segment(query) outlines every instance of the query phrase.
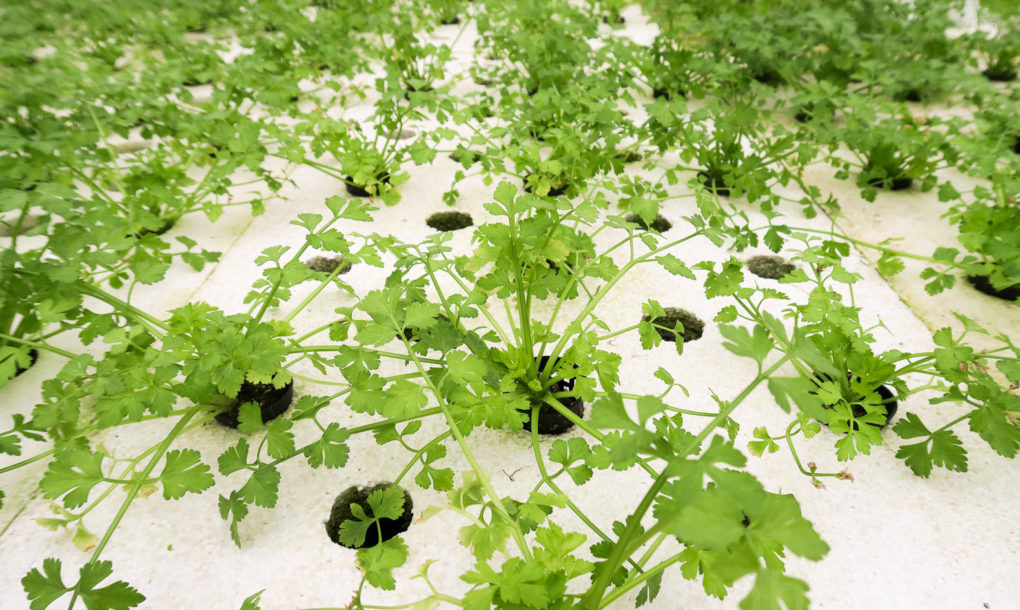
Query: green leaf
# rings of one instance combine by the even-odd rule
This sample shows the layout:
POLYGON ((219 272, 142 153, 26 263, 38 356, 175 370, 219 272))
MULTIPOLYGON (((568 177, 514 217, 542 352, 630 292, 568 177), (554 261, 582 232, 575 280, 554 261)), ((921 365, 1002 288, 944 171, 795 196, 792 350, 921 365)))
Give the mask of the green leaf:
POLYGON ((249 511, 248 503, 245 502, 238 491, 233 491, 229 497, 219 496, 218 506, 221 516, 224 520, 230 519, 230 531, 231 537, 237 547, 241 546, 238 525, 246 517, 249 511))
POLYGON ((458 350, 449 352, 446 357, 447 370, 451 378, 461 385, 471 385, 480 384, 488 372, 488 368, 485 362, 477 356, 458 350))
POLYGON ((459 532, 459 538, 462 544, 470 548, 477 559, 481 561, 486 561, 492 557, 495 552, 504 550, 511 534, 509 525, 501 522, 495 522, 485 528, 474 525, 464 526, 459 532))
POLYGON ((535 550, 535 559, 541 562, 549 572, 566 572, 568 579, 591 570, 592 564, 588 562, 582 562, 571 556, 571 552, 581 546, 586 541, 586 536, 576 532, 565 532, 556 522, 550 522, 548 526, 537 529, 535 539, 543 548, 535 550))
POLYGON ((931 435, 931 431, 927 428, 916 414, 912 413, 907 413, 903 418, 902 416, 893 427, 893 431, 900 437, 905 439, 923 437, 927 437, 931 435))
POLYGON ((943 202, 956 201, 960 199, 961 195, 950 182, 944 182, 939 185, 938 194, 939 201, 943 202))
POLYGON ((407 306, 404 324, 404 328, 426 329, 436 324, 440 309, 438 305, 430 302, 412 302, 407 306))
POLYGON ((428 147, 424 140, 420 139, 416 141, 406 149, 413 162, 417 165, 421 165, 433 161, 436 156, 436 151, 428 147))
POLYGON ((660 591, 662 579, 662 572, 659 572, 649 579, 643 587, 641 588, 635 601, 635 607, 641 607, 646 603, 650 603, 656 599, 660 591))
POLYGON ((65 494, 63 501, 65 507, 71 509, 81 506, 87 502, 91 489, 103 481, 102 463, 105 456, 99 453, 93 453, 86 447, 58 453, 56 460, 50 464, 39 484, 46 498, 55 499, 65 494))
POLYGON ((398 520, 404 513, 404 499, 403 492, 397 485, 373 491, 367 498, 369 509, 367 513, 360 503, 351 503, 350 510, 355 519, 347 519, 341 523, 339 531, 339 539, 343 544, 354 547, 359 547, 364 543, 367 532, 381 519, 387 519, 398 520))
POLYGON ((710 271, 705 283, 705 295, 709 298, 713 298, 719 296, 725 296, 734 294, 740 286, 744 276, 741 269, 742 263, 735 260, 731 260, 722 264, 721 272, 710 271))
POLYGON ((657 257, 656 260, 665 270, 672 274, 692 279, 696 279, 695 273, 676 256, 667 254, 657 257))
POLYGON ((254 503, 261 507, 272 508, 277 503, 280 475, 275 466, 268 464, 263 464, 255 471, 244 486, 239 490, 240 496, 246 503, 254 503))
POLYGON ((1011 458, 1016 456, 1020 442, 1020 427, 1011 423, 1003 410, 993 405, 986 404, 972 412, 970 419, 970 429, 977 433, 1001 456, 1011 458))
POLYGON ((391 384, 385 391, 386 398, 383 404, 379 406, 379 412, 387 417, 400 418, 412 417, 418 414, 422 408, 429 402, 422 386, 407 380, 401 379, 391 384))
POLYGON ((748 442, 749 450, 756 456, 761 457, 766 451, 773 453, 779 450, 779 446, 770 436, 766 428, 762 426, 753 429, 753 436, 756 440, 748 442))
POLYGON ((1020 359, 1004 359, 996 361, 996 366, 1007 378, 1011 383, 1020 384, 1020 359))
POLYGON ((374 546, 357 550, 357 565, 365 573, 367 581, 373 586, 386 590, 393 590, 397 586, 391 570, 403 566, 409 556, 407 546, 400 537, 395 537, 374 546))
POLYGON ((345 198, 337 196, 332 196, 326 199, 325 204, 330 211, 337 217, 355 221, 366 222, 371 222, 372 218, 369 212, 374 209, 368 201, 352 198, 345 198))
POLYGON ((165 466, 159 479, 163 486, 163 497, 168 500, 181 498, 188 492, 199 493, 210 487, 215 483, 209 467, 200 460, 201 456, 198 451, 191 449, 184 450, 172 450, 167 452, 165 458, 165 466))
POLYGON ((754 326, 753 334, 744 327, 739 327, 725 324, 719 326, 720 333, 731 342, 723 343, 723 347, 737 355, 752 358, 761 364, 775 345, 766 329, 759 325, 754 326))
POLYGON ((881 256, 877 262, 876 267, 881 275, 888 277, 896 275, 905 269, 905 265, 900 257, 886 251, 881 256))
POLYGON ((496 188, 494 194, 494 200, 499 203, 503 204, 504 208, 510 213, 513 213, 514 209, 514 199, 517 193, 517 187, 511 183, 503 180, 496 188))
POLYGON ((590 421, 595 428, 636 430, 641 428, 632 421, 627 413, 621 395, 612 392, 608 397, 600 399, 593 404, 590 421))
POLYGON ((71 590, 63 584, 61 573, 61 561, 53 558, 46 558, 43 562, 43 573, 34 567, 21 580, 24 589, 30 601, 30 610, 42 610, 50 605, 56 600, 71 590))
POLYGON ((584 439, 576 437, 567 440, 557 439, 549 450, 549 460, 562 465, 575 484, 582 485, 592 477, 594 471, 583 461, 590 453, 590 448, 584 439), (575 465, 578 461, 582 464, 575 465))
POLYGON ((345 442, 349 437, 349 432, 345 429, 341 429, 337 423, 330 423, 323 432, 321 438, 305 448, 304 453, 310 466, 314 468, 324 465, 328 468, 341 468, 348 462, 349 449, 345 442))
POLYGON ((262 420, 261 411, 261 407, 255 401, 250 401, 241 405, 238 411, 238 424, 237 428, 241 433, 250 434, 257 432, 265 428, 262 420))
POLYGON ((778 571, 763 568, 758 570, 754 586, 748 595, 739 604, 741 610, 807 610, 809 603, 807 596, 808 586, 803 581, 788 576, 778 571))
POLYGON ((654 376, 664 382, 666 385, 671 386, 675 384, 675 380, 673 376, 663 367, 659 367, 654 374, 654 376))
POLYGON ((400 519, 404 512, 405 499, 402 490, 398 486, 394 485, 383 489, 377 489, 370 494, 367 499, 373 515, 377 519, 389 519, 396 520, 400 519))
POLYGON ((917 475, 924 478, 928 477, 932 470, 932 461, 928 449, 928 443, 926 441, 921 443, 911 444, 901 446, 897 452, 896 457, 904 460, 907 466, 917 475))
POLYGON ((799 504, 793 495, 785 494, 768 494, 762 503, 760 510, 752 518, 748 530, 748 534, 759 541, 759 546, 766 548, 785 547, 797 555, 817 562, 828 553, 829 547, 816 532, 810 522, 803 518, 799 504))
POLYGON ((95 588, 100 582, 112 574, 112 563, 108 561, 91 561, 83 566, 80 571, 80 579, 76 589, 88 610, 127 610, 142 603, 146 598, 135 589, 121 580, 101 588, 95 588))
POLYGON ((771 226, 763 237, 763 241, 772 252, 777 253, 782 249, 785 240, 782 236, 782 233, 789 233, 789 228, 785 226, 771 226))
POLYGON ((295 446, 294 435, 290 430, 294 424, 291 420, 283 418, 277 418, 269 424, 266 438, 267 442, 267 452, 271 457, 280 459, 289 457, 295 453, 295 446))
POLYGON ((367 345, 380 346, 392 340, 397 335, 397 331, 393 329, 379 324, 369 323, 359 328, 356 339, 360 344, 367 345))
POLYGON ((737 319, 738 315, 736 307, 732 305, 724 306, 714 317, 714 321, 718 323, 727 323, 732 322, 737 319))
POLYGON ((289 223, 297 226, 306 228, 310 232, 314 231, 316 227, 322 221, 322 217, 320 214, 308 213, 299 213, 296 220, 293 220, 289 223))
POLYGON ((547 608, 551 600, 546 571, 543 565, 536 561, 526 561, 515 557, 505 561, 497 573, 487 565, 480 563, 476 565, 476 571, 466 573, 461 578, 470 584, 480 584, 491 583, 497 586, 497 594, 503 603, 493 600, 497 607, 517 607, 521 604, 533 608, 547 608))
POLYGON ((242 604, 239 610, 261 610, 260 604, 261 600, 261 596, 264 591, 264 589, 249 596, 243 600, 242 604))
MULTIPOLYGON (((710 550, 723 550, 735 542, 744 534, 743 513, 730 496, 713 488, 699 493, 685 502, 671 526, 670 531, 686 544, 690 544, 710 550)), ((663 509, 665 505, 659 505, 658 509, 663 509)))
POLYGON ((930 475, 933 465, 945 468, 952 471, 963 472, 967 471, 968 466, 966 453, 959 438, 949 429, 935 431, 927 441, 915 444, 901 446, 895 457, 903 459, 915 474, 925 478, 930 475))
MULTIPOLYGON (((662 337, 651 323, 646 321, 641 321, 638 327, 640 342, 643 349, 649 350, 658 345, 662 342, 662 337)), ((678 344, 683 345, 682 341, 677 341, 678 344)))
POLYGON ((350 547, 359 548, 364 544, 369 528, 375 527, 376 520, 367 515, 361 505, 355 503, 350 506, 352 515, 356 518, 344 520, 340 525, 338 532, 338 538, 343 545, 350 547))
POLYGON ((637 403, 637 407, 639 419, 642 425, 645 425, 650 418, 666 411, 668 407, 661 399, 655 396, 646 395, 638 398, 637 403))
POLYGON ((229 448, 220 455, 218 459, 218 467, 221 474, 228 475, 247 468, 248 462, 249 445, 245 438, 241 438, 235 446, 229 448))

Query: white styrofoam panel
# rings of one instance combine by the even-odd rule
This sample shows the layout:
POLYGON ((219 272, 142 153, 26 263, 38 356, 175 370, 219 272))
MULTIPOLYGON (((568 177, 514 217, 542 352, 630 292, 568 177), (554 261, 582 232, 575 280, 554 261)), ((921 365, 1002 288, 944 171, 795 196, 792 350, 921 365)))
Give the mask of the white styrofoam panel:
MULTIPOLYGON (((833 549, 820 563, 791 558, 788 572, 809 582, 814 606, 825 609, 944 607, 948 608, 1008 608, 1015 602, 1016 524, 1009 509, 1020 500, 1020 476, 968 430, 960 433, 969 451, 970 472, 962 475, 937 469, 928 480, 917 478, 894 456, 898 440, 886 431, 887 444, 847 465, 835 461, 831 432, 798 443, 802 460, 818 462, 820 471, 849 469, 856 481, 829 482, 821 491, 797 472, 787 451, 749 460, 748 468, 770 491, 796 494, 806 515, 833 549)), ((393 479, 409 458, 398 445, 377 446, 369 434, 350 439, 351 461, 341 470, 312 469, 300 458, 283 465, 279 504, 271 511, 255 508, 241 527, 242 549, 235 548, 217 509, 217 493, 226 493, 242 484, 241 474, 219 479, 215 489, 167 502, 157 494, 136 500, 102 558, 113 560, 116 574, 147 595, 146 608, 237 608, 244 597, 263 588, 263 609, 347 605, 360 579, 352 552, 328 542, 323 525, 334 496, 349 485, 393 479)), ((299 248, 304 231, 288 222, 301 212, 324 212, 323 199, 344 192, 342 183, 302 166, 263 216, 250 218, 244 209, 231 209, 215 224, 199 216, 185 217, 169 235, 186 234, 224 256, 201 275, 175 264, 165 283, 135 291, 134 303, 160 314, 189 301, 206 301, 231 313, 248 310, 242 299, 260 273, 253 260, 263 248, 283 243, 299 248)), ((754 365, 727 352, 712 318, 727 300, 706 298, 699 282, 678 278, 656 267, 644 265, 625 278, 595 312, 615 329, 635 322, 646 299, 692 310, 706 322, 705 335, 678 355, 669 343, 645 352, 633 333, 606 342, 622 358, 621 389, 635 393, 658 392, 661 385, 651 374, 662 365, 690 390, 690 397, 672 396, 678 406, 711 410, 713 393, 725 399, 735 396, 754 375, 754 365)), ((49 516, 48 502, 32 496, 29 484, 46 462, 21 477, 11 494, 10 474, 3 477, 8 502, 0 516, 6 528, 0 536, 0 595, 5 607, 27 607, 19 579, 46 556, 61 557, 69 571, 87 560, 64 533, 44 530, 33 519, 49 516)), ((844 263, 864 278, 853 287, 866 326, 880 318, 892 332, 876 331, 876 349, 930 349, 930 325, 943 325, 939 307, 924 304, 918 270, 910 267, 888 285, 856 251, 844 263)), ((853 181, 834 181, 822 167, 811 178, 849 205, 838 224, 856 238, 877 241, 906 226, 915 230, 902 245, 928 250, 954 235, 938 217, 936 198, 919 193, 881 194, 876 204, 861 203, 853 181)), ((370 592, 365 598, 379 603, 403 603, 428 595, 423 581, 411 577, 428 561, 436 560, 428 573, 441 592, 457 595, 467 588, 458 578, 474 561, 456 537, 466 522, 449 510, 425 522, 416 522, 404 536, 412 556, 398 573, 397 592, 370 592)), ((387 233, 413 243, 432 232, 423 223, 428 214, 449 208, 440 200, 458 166, 441 154, 431 165, 411 168, 400 205, 377 210, 373 224, 343 223, 344 230, 387 233)), ((527 434, 480 429, 467 440, 499 493, 523 499, 539 479, 527 434)), ((567 479, 557 481, 604 531, 630 513, 651 480, 635 468, 625 473, 599 472, 586 486, 576 487, 567 479)), ((734 608, 751 583, 742 580, 727 600, 713 600, 671 568, 653 608, 734 608)), ((790 420, 760 386, 734 414, 741 426, 738 446, 745 449, 753 428, 764 425, 774 434, 790 420)), ((95 438, 120 456, 133 455, 165 437, 166 422, 149 422, 106 431, 95 438)), ((60 358, 45 355, 41 363, 3 390, 20 411, 28 411, 38 398, 38 382, 56 372, 60 358)), ((198 448, 209 464, 241 434, 210 423, 191 431, 174 446, 198 448)), ((296 322, 300 331, 330 321, 335 307, 355 304, 350 296, 329 287, 296 322)), ((474 176, 458 186, 462 194, 455 208, 472 214, 476 225, 493 219, 483 208, 493 189, 474 176)), ((1009 311, 956 288, 949 296, 928 303, 1002 320, 1009 311)), ((916 411, 933 424, 949 421, 961 411, 952 405, 929 406, 923 393, 901 403, 900 412, 916 411)), ((358 264, 341 278, 362 294, 381 286, 387 271, 358 264)), ((694 239, 673 252, 685 261, 726 260, 732 253, 694 239)), ((661 212, 675 224, 667 239, 687 230, 680 217, 695 210, 692 197, 673 199, 661 212)), ((85 521, 98 534, 115 513, 124 494, 116 492, 85 521)), ((349 427, 372 421, 335 401, 322 418, 349 427)), ((442 495, 410 484, 417 518, 425 507, 442 503, 442 495)), ((642 41, 653 34, 632 10, 621 33, 642 41)), ((783 210, 788 223, 826 229, 828 218, 805 219, 793 205, 783 210)), ((452 442, 444 464, 458 474, 471 468, 452 442)), ((290 302, 269 312, 281 318, 315 286, 299 286, 290 302)), ((554 516, 566 529, 587 531, 573 514, 561 509, 554 516)), ((471 250, 469 229, 455 233, 450 245, 460 254, 471 250)), ((323 395, 329 388, 298 379, 294 393, 323 395)), ((442 422, 432 419, 415 438, 423 442, 444 429, 442 422)), ((469 25, 454 49, 467 57, 474 32, 469 25)), ((311 439, 315 429, 306 420, 294 426, 299 441, 311 439)), ((807 298, 802 286, 781 286, 795 303, 807 298)), ((371 98, 343 114, 365 118, 370 110, 371 98)), ((732 204, 758 220, 754 206, 736 199, 732 204)), ((294 372, 319 378, 311 367, 297 365, 294 372)), ((635 595, 628 595, 617 606, 632 606, 635 595)), ((388 362, 386 369, 398 373, 404 366, 388 362)), ((450 37, 448 26, 437 31, 437 38, 450 37)), ((602 234, 596 242, 606 246, 611 235, 602 234)), ((656 174, 631 166, 630 173, 656 174)), ((686 184, 671 192, 688 193, 686 184)), ((542 440, 546 452, 553 439, 542 440)))

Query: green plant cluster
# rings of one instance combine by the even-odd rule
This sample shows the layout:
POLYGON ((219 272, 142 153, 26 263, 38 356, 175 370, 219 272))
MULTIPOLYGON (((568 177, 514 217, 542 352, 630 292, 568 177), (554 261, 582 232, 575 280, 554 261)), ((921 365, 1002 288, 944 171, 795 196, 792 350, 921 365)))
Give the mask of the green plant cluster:
MULTIPOLYGON (((0 452, 13 456, 43 440, 45 448, 0 468, 13 476, 35 461, 49 462, 37 486, 56 512, 43 526, 66 530, 91 557, 74 577, 49 557, 22 579, 32 610, 69 598, 90 608, 131 608, 146 599, 101 558, 135 499, 158 491, 168 502, 222 485, 217 507, 235 544, 249 514, 276 506, 287 461, 338 470, 347 464, 356 434, 407 449, 393 484, 445 493, 444 510, 464 518, 459 537, 475 557, 463 595, 431 590, 420 606, 443 602, 469 610, 605 608, 636 591, 638 605, 652 603, 667 572, 701 582, 707 595, 723 598, 743 577, 754 580, 741 608, 806 608, 808 585, 785 571, 789 554, 820 561, 829 549, 790 494, 773 492, 744 468, 748 458, 784 450, 815 485, 852 476, 802 463, 797 441, 830 431, 837 460, 849 461, 897 435, 897 456, 917 475, 967 470, 966 427, 1002 457, 1014 458, 1020 446, 1020 348, 1003 335, 996 349, 977 351, 967 341, 986 330, 960 315, 961 332, 937 329, 930 345, 883 352, 853 287, 862 279, 845 265, 852 244, 882 251, 881 272, 900 273, 905 257, 929 262, 922 276, 933 295, 953 286, 958 271, 985 278, 998 290, 1020 285, 1020 129, 1015 112, 1020 90, 1006 79, 1018 69, 1016 15, 1007 2, 983 1, 981 34, 950 37, 952 1, 646 0, 631 8, 616 0, 243 1, 141 0, 130 4, 83 0, 46 7, 9 2, 0 23, 0 387, 43 358, 60 359, 59 373, 41 382, 42 400, 0 433, 0 452), (159 286, 178 261, 199 271, 219 258, 179 227, 216 219, 231 205, 262 213, 305 168, 335 179, 336 192, 314 212, 293 215, 304 239, 266 248, 254 261, 261 273, 232 314, 198 301, 159 316, 136 306, 135 291, 159 286), (837 216, 842 205, 867 205, 904 188, 937 189, 965 249, 911 253, 796 224, 784 211, 837 216), (462 182, 479 176, 489 193, 468 250, 457 250, 448 230, 408 244, 372 222, 379 205, 405 206, 412 166, 451 161, 458 167, 442 200, 457 203, 462 182), (694 405, 681 369, 658 368, 659 393, 637 393, 622 372, 616 339, 683 356, 685 342, 704 332, 721 335, 724 347, 754 370, 732 394, 694 405), (607 321, 599 308, 632 283, 641 268, 659 270, 721 305, 710 326, 650 299, 636 301, 632 323, 607 321), (527 496, 504 495, 479 463, 478 429, 528 435, 539 475, 527 496), (607 470, 648 479, 637 507, 605 528, 573 492, 607 470), (738 445, 742 407, 761 386, 790 417, 784 430, 755 429, 750 444, 738 445), (99 431, 161 421, 167 435, 145 450, 126 456, 93 440, 99 431), (229 412, 242 436, 210 457, 187 445, 193 430, 229 412), (749 278, 739 253, 761 246, 792 258, 774 283, 749 278), (251 388, 281 390, 296 381, 300 392, 286 414, 264 422, 251 388), (810 166, 828 167, 869 201, 836 201, 805 177, 810 166), (645 13, 659 30, 649 46, 617 34, 627 16, 645 13), (574 432, 548 442, 530 422, 551 409, 573 424, 574 432), (470 69, 452 70, 453 48, 470 23, 479 32, 470 69), (354 297, 324 322, 313 314, 323 295, 338 288, 354 297), (954 404, 961 415, 941 425, 925 423, 924 402, 954 404), (95 535, 95 507, 119 500, 120 509, 95 535), (963 108, 976 121, 932 116, 935 103, 963 108), (364 266, 386 270, 365 286, 346 271, 364 266), (707 248, 703 260, 680 260, 678 249, 697 242, 707 248), (963 190, 945 169, 968 173, 979 186, 963 190), (461 455, 472 470, 456 474, 447 457, 461 455), (439 26, 456 32, 454 41, 430 36, 439 26), (890 393, 905 409, 891 420, 890 393), (566 530, 561 514, 585 526, 566 530), (348 425, 350 412, 370 423, 348 425)), ((356 546, 378 532, 354 557, 364 579, 349 607, 371 608, 371 588, 393 590, 410 551, 401 536, 382 537, 382 522, 406 517, 401 492, 378 488, 328 535, 356 546)), ((258 593, 241 606, 257 609, 258 593)))

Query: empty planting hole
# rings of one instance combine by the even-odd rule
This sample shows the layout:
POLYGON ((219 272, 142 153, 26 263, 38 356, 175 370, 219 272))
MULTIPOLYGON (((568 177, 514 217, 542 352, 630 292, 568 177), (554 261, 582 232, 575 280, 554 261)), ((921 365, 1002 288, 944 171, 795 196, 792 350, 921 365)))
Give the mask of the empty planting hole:
POLYGON ((782 257, 775 255, 760 255, 751 257, 746 262, 747 269, 753 274, 759 277, 778 280, 793 272, 797 267, 782 257))
POLYGON ((473 221, 470 215, 466 213, 455 211, 433 213, 425 221, 428 226, 439 231, 449 232, 468 227, 473 225, 473 221))
POLYGON ((339 268, 338 274, 344 274, 350 271, 352 264, 344 261, 342 256, 329 257, 317 256, 305 261, 306 267, 314 271, 328 274, 332 273, 339 268))

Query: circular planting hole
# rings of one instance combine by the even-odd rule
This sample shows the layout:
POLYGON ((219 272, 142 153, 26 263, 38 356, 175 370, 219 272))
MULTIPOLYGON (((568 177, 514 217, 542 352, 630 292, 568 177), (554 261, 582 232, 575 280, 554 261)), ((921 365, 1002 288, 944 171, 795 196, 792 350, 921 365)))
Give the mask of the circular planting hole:
POLYGON ((431 215, 426 219, 425 223, 430 227, 437 230, 446 232, 453 231, 468 227, 473 225, 473 220, 469 214, 457 211, 448 211, 444 212, 438 212, 431 215))
POLYGON ((626 152, 621 152, 615 155, 615 157, 621 160, 626 164, 634 163, 642 160, 643 158, 642 154, 638 152, 634 151, 624 151, 626 152))
POLYGON ((686 98, 687 94, 685 90, 678 88, 654 87, 652 90, 652 96, 656 99, 663 98, 670 100, 675 98, 678 99, 686 98))
POLYGON ((350 486, 336 497, 325 525, 327 535, 333 543, 349 548, 355 549, 371 547, 390 539, 408 530, 413 517, 413 501, 407 490, 388 482, 367 486, 350 486), (396 488, 403 496, 403 511, 398 519, 384 517, 376 520, 370 500, 370 495, 377 505, 388 502, 385 492, 391 488, 396 488), (360 545, 350 538, 358 538, 362 532, 364 537, 360 545), (364 519, 355 514, 354 504, 358 506, 364 519))
POLYGON ((381 184, 389 184, 390 176, 389 172, 384 172, 377 175, 377 179, 376 183, 369 185, 359 185, 355 184, 352 176, 345 176, 345 188, 348 194, 358 197, 370 197, 378 194, 381 184))
POLYGON ((690 342, 701 338, 703 334, 705 323, 693 313, 681 308, 669 307, 663 309, 666 315, 652 319, 648 315, 642 316, 642 321, 648 322, 664 327, 655 329, 663 340, 675 343, 677 336, 673 329, 679 321, 683 329, 681 337, 684 343, 690 342))
POLYGON ((311 270, 323 273, 330 274, 339 268, 338 274, 344 274, 350 271, 353 263, 345 262, 342 256, 329 257, 317 256, 305 261, 305 266, 311 270))
MULTIPOLYGON (((566 432, 575 426, 573 422, 553 407, 537 399, 533 399, 532 406, 538 406, 538 420, 537 433, 543 435, 558 435, 566 432)), ((579 398, 573 397, 558 399, 562 405, 580 418, 584 417, 584 402, 579 398)), ((567 392, 573 390, 577 378, 572 377, 558 380, 547 389, 548 393, 567 392)), ((531 409, 525 411, 527 417, 522 428, 528 432, 532 431, 531 409)), ((539 362, 539 375, 543 372, 549 361, 549 356, 542 356, 539 362)))
POLYGON ((726 184, 724 179, 720 172, 710 171, 701 171, 697 173, 698 180, 709 190, 721 196, 731 196, 731 190, 726 184))
POLYGON ((634 213, 632 213, 625 216, 625 221, 637 224, 641 229, 646 230, 653 229, 660 233, 664 233, 672 227, 672 223, 660 214, 656 216, 654 220, 650 224, 646 223, 642 217, 634 213))
POLYGON ((154 230, 146 228, 142 228, 130 235, 132 237, 137 238, 141 238, 147 235, 162 235, 175 226, 177 218, 164 220, 163 222, 159 227, 154 230))
POLYGON ((748 258, 746 262, 747 269, 753 274, 759 277, 777 280, 782 278, 794 271, 796 269, 795 265, 787 261, 783 257, 776 255, 759 255, 748 258))
MULTIPOLYGON (((898 403, 894 394, 890 388, 884 385, 880 385, 874 390, 880 397, 882 402, 886 409, 885 423, 879 424, 874 424, 870 423, 866 424, 880 429, 884 429, 894 417, 898 408, 898 403)), ((857 418, 863 417, 867 414, 867 410, 858 402, 864 398, 863 396, 857 396, 850 399, 853 416, 857 418)), ((815 376, 819 379, 833 381, 832 377, 824 373, 815 371, 815 376)), ((852 425, 853 430, 859 430, 859 425, 855 420, 852 425)), ((852 377, 852 373, 847 374, 848 379, 852 377)), ((827 410, 832 407, 826 406, 827 410)))
MULTIPOLYGON (((34 348, 27 351, 27 358, 22 357, 22 353, 15 352, 6 356, 14 362, 14 370, 12 378, 19 376, 36 364, 40 353, 34 348)), ((5 360, 5 366, 7 365, 5 360)))
MULTIPOLYGON (((550 176, 551 185, 548 192, 543 196, 550 197, 557 197, 563 195, 569 186, 564 178, 550 176)), ((524 178, 524 191, 528 193, 533 193, 532 185, 533 181, 532 174, 527 174, 524 178)), ((536 179, 533 183, 537 185, 538 180, 536 179)))
POLYGON ((919 89, 912 88, 906 90, 900 91, 894 94, 893 97, 896 101, 903 101, 916 103, 920 103, 925 99, 926 95, 919 89))
POLYGON ((760 68, 751 68, 751 75, 754 80, 764 85, 771 86, 778 86, 784 83, 785 80, 782 75, 773 69, 762 67, 760 68))
POLYGON ((239 423, 238 417, 241 406, 249 402, 255 402, 260 407, 262 422, 267 422, 276 418, 285 412, 292 402, 293 396, 293 381, 281 388, 277 388, 270 384, 254 383, 245 381, 229 409, 215 416, 216 421, 222 425, 233 428, 237 428, 239 423))
POLYGON ((996 289, 992 284, 987 276, 975 275, 967 275, 966 278, 972 286, 984 294, 1008 301, 1014 301, 1020 297, 1020 284, 1014 284, 1001 289, 996 289))
POLYGON ((907 177, 900 177, 898 178, 872 178, 867 181, 867 185, 877 188, 883 188, 894 191, 908 190, 912 185, 914 179, 907 177))
POLYGON ((1017 78, 1017 71, 1007 66, 992 66, 983 71, 982 73, 988 80, 996 82, 1011 82, 1017 78))

